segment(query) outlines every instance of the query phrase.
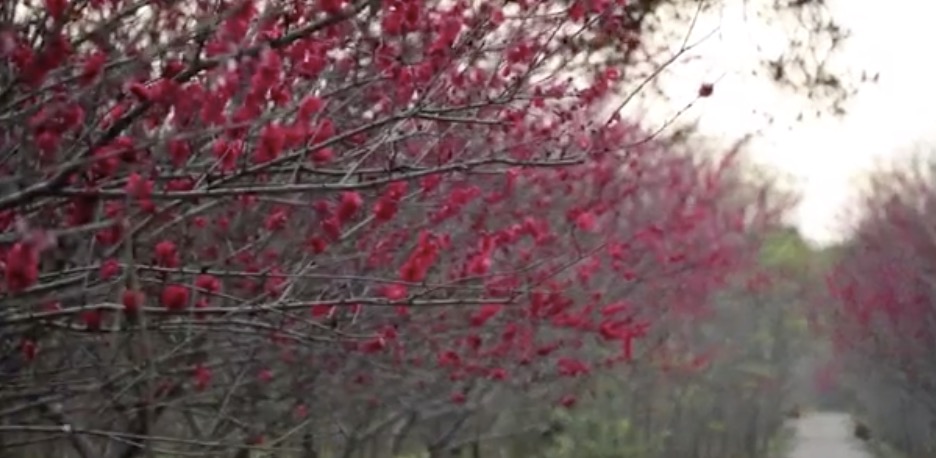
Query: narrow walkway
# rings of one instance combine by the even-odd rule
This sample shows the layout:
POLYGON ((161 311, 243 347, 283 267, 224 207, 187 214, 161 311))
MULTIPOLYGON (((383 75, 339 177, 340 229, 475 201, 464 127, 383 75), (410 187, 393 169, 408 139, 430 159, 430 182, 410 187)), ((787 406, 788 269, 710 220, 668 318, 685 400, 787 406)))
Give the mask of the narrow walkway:
POLYGON ((864 450, 860 441, 853 437, 853 425, 848 415, 837 413, 820 413, 805 414, 794 423, 795 436, 789 458, 871 458, 871 454, 864 450))

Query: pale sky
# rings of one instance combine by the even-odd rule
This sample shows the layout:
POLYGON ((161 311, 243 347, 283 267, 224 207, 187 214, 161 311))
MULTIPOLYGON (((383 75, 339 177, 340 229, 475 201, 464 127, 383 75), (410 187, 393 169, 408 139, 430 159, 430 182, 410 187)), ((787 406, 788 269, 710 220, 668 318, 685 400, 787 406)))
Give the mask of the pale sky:
POLYGON ((769 52, 784 47, 783 35, 756 20, 744 18, 744 0, 718 0, 723 7, 700 19, 694 30, 694 35, 703 36, 718 28, 718 32, 696 49, 700 59, 674 67, 663 82, 675 105, 668 108, 672 112, 694 98, 700 82, 719 78, 713 96, 701 101, 684 115, 688 119, 699 118, 703 134, 738 138, 749 132, 760 132, 749 148, 752 158, 791 176, 803 200, 795 215, 796 222, 805 236, 819 243, 834 242, 842 237, 842 216, 850 207, 849 200, 856 191, 855 180, 860 178, 878 161, 888 161, 919 149, 929 139, 936 148, 936 64, 931 50, 936 42, 936 0, 893 0, 886 2, 862 0, 826 0, 841 26, 853 32, 838 62, 858 72, 880 73, 879 83, 862 85, 847 107, 848 113, 840 119, 829 118, 795 123, 795 117, 805 106, 793 96, 785 95, 762 78, 751 77, 750 72, 758 58, 757 45, 769 52), (777 119, 772 125, 753 111, 771 113, 777 119))

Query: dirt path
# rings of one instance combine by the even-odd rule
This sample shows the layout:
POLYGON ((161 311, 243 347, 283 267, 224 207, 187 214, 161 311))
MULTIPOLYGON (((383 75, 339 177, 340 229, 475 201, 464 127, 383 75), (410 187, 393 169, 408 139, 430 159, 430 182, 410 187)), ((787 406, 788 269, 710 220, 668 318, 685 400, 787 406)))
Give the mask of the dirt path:
POLYGON ((862 444, 852 436, 852 424, 848 415, 836 413, 814 413, 805 415, 794 423, 795 437, 789 458, 871 458, 871 455, 862 448, 862 444))

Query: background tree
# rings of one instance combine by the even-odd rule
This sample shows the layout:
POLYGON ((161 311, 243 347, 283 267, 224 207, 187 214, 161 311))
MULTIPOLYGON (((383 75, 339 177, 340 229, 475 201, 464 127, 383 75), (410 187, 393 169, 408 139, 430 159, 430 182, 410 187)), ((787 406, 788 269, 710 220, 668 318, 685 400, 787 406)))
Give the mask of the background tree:
POLYGON ((912 457, 932 455, 934 443, 933 371, 929 349, 933 343, 932 257, 934 240, 930 220, 935 203, 931 159, 881 171, 871 178, 860 213, 855 224, 855 235, 850 242, 839 248, 840 259, 829 277, 829 287, 835 300, 825 309, 826 319, 836 324, 829 326, 843 373, 843 384, 855 407, 877 439, 905 456, 912 457))
POLYGON ((714 299, 707 319, 673 333, 663 345, 626 369, 598 375, 589 381, 588 394, 570 411, 555 408, 551 421, 560 426, 550 433, 551 442, 522 437, 516 441, 528 446, 514 456, 595 457, 653 457, 694 456, 698 457, 775 456, 782 451, 784 414, 803 399, 798 366, 811 341, 801 310, 808 298, 797 280, 789 277, 790 267, 801 266, 808 249, 795 253, 799 238, 795 231, 784 229, 773 233, 767 238, 754 275, 738 276, 732 287, 726 288, 714 299))

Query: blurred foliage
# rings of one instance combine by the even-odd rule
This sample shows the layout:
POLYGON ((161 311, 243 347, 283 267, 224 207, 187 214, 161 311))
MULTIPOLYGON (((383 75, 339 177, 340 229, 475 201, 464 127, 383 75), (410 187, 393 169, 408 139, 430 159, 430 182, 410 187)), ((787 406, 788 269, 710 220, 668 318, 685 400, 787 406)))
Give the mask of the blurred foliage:
POLYGON ((784 268, 800 268, 809 264, 814 253, 794 228, 783 231, 779 231, 767 237, 762 249, 761 260, 762 264, 769 267, 784 268))
POLYGON ((795 228, 788 228, 783 230, 777 231, 767 237, 762 248, 761 263, 768 268, 778 270, 784 273, 796 273, 800 280, 806 277, 822 280, 822 276, 834 263, 839 256, 840 248, 836 246, 819 248, 811 246, 799 233, 795 228))
POLYGON ((715 318, 703 321, 679 339, 666 355, 635 365, 626 373, 606 373, 588 382, 589 396, 568 410, 561 409, 539 412, 553 426, 548 432, 516 436, 509 440, 485 444, 479 455, 462 452, 454 457, 555 458, 749 458, 782 456, 791 433, 783 427, 785 415, 799 400, 795 367, 812 342, 806 321, 802 316, 802 289, 785 272, 805 273, 813 270, 823 254, 807 245, 795 230, 783 230, 771 235, 761 255, 760 264, 772 282, 754 289, 738 287, 725 291, 713 312, 715 318))

